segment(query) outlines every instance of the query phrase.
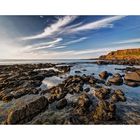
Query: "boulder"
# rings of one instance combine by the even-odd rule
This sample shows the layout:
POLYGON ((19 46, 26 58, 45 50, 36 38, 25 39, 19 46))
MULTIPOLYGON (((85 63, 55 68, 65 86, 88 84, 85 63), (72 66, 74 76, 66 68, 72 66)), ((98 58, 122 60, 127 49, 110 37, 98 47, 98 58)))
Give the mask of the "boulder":
POLYGON ((126 73, 124 77, 125 80, 136 82, 140 82, 140 74, 137 72, 132 72, 130 73, 126 73))
POLYGON ((61 99, 61 100, 57 102, 56 107, 58 109, 63 109, 67 104, 67 100, 65 98, 61 99))
POLYGON ((75 73, 81 73, 81 71, 77 71, 79 70, 75 71, 75 73))
POLYGON ((90 106, 91 102, 87 94, 83 93, 83 94, 79 96, 77 103, 77 105, 81 107, 88 108, 90 106))
POLYGON ((110 89, 102 87, 100 88, 95 89, 94 94, 97 98, 102 100, 103 99, 107 99, 108 98, 110 93, 110 89))
POLYGON ((42 96, 38 98, 29 102, 29 103, 25 105, 20 107, 20 108, 12 110, 10 112, 8 115, 6 122, 8 124, 19 124, 26 123, 32 119, 33 117, 41 112, 46 108, 48 104, 48 100, 43 96, 42 96))
POLYGON ((125 80, 125 84, 131 87, 136 87, 140 85, 140 84, 136 83, 138 82, 129 81, 125 80))
POLYGON ((8 102, 10 101, 15 97, 11 94, 9 94, 5 96, 2 98, 3 101, 8 102))
POLYGON ((16 99, 26 95, 27 94, 38 94, 39 93, 38 89, 32 88, 28 88, 24 87, 26 88, 21 87, 15 91, 12 91, 11 93, 14 97, 16 99))
POLYGON ((88 87, 84 89, 85 92, 89 92, 90 91, 90 87, 89 89, 88 87))
POLYGON ((101 100, 98 104, 95 110, 94 112, 93 110, 93 119, 95 123, 97 123, 101 121, 101 122, 104 121, 108 121, 113 119, 114 117, 115 119, 116 108, 115 104, 109 103, 111 102, 101 100))
POLYGON ((99 74, 100 78, 105 79, 109 76, 108 72, 106 71, 104 71, 99 74))
POLYGON ((81 115, 83 115, 89 111, 89 108, 92 102, 91 101, 87 94, 83 93, 84 94, 80 95, 77 101, 76 105, 74 109, 74 114, 81 115))
POLYGON ((112 84, 117 85, 121 85, 123 82, 123 80, 121 76, 119 75, 121 74, 115 74, 110 78, 108 79, 108 83, 109 82, 112 84))
POLYGON ((111 102, 120 102, 118 101, 125 102, 126 100, 126 98, 123 92, 119 89, 117 90, 115 90, 113 95, 111 97, 111 102))

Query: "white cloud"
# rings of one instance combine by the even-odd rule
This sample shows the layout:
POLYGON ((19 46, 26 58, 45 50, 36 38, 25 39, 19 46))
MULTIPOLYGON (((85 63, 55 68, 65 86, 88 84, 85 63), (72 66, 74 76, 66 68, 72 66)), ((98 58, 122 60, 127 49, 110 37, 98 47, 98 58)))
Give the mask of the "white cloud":
POLYGON ((87 37, 84 37, 74 40, 64 43, 64 45, 69 45, 80 42, 87 39, 87 37))
POLYGON ((136 43, 140 43, 140 38, 136 38, 134 39, 124 40, 116 42, 111 43, 113 44, 123 44, 136 43))
POLYGON ((89 30, 94 29, 98 29, 108 27, 113 27, 112 21, 113 22, 119 20, 125 17, 126 16, 114 16, 112 17, 108 17, 100 20, 85 24, 86 25, 82 25, 80 26, 75 28, 71 28, 71 30, 69 30, 70 33, 80 31, 89 30))
POLYGON ((61 28, 72 22, 77 16, 66 16, 62 18, 59 18, 57 22, 53 24, 48 27, 46 27, 42 33, 36 35, 24 37, 20 39, 22 40, 29 40, 34 39, 47 38, 47 37, 52 35, 56 33, 57 32, 61 31, 61 28))
POLYGON ((22 49, 25 51, 29 51, 42 49, 54 47, 54 46, 63 40, 62 38, 58 38, 52 41, 39 43, 32 45, 26 46, 22 49))
POLYGON ((103 48, 101 49, 89 49, 78 51, 77 51, 73 54, 80 55, 93 53, 104 52, 106 52, 112 50, 111 48, 103 48))
POLYGON ((54 48, 59 49, 60 49, 68 47, 66 46, 58 46, 54 48))

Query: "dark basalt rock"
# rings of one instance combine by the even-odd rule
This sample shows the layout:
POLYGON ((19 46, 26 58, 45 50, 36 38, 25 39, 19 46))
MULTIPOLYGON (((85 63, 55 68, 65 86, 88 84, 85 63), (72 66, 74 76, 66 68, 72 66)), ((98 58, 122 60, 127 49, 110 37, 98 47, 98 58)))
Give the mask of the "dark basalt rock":
POLYGON ((121 90, 117 89, 119 90, 115 90, 113 95, 111 97, 111 102, 120 102, 118 101, 125 102, 126 100, 126 98, 124 94, 121 90))
POLYGON ((11 101, 14 97, 12 94, 9 94, 5 96, 2 98, 2 101, 7 102, 11 101))
POLYGON ((75 73, 81 73, 81 71, 75 71, 75 73))
POLYGON ((11 92, 11 93, 14 97, 16 99, 21 97, 27 94, 38 94, 39 92, 37 89, 33 88, 20 88, 15 91, 11 92))
POLYGON ((95 90, 94 94, 97 98, 101 99, 105 99, 109 98, 110 91, 111 90, 103 87, 100 88, 96 89, 95 90))
POLYGON ((104 71, 99 74, 100 78, 105 79, 109 76, 108 72, 106 71, 104 71))
POLYGON ((56 107, 58 109, 63 109, 67 104, 67 100, 65 98, 61 99, 61 100, 57 102, 56 107))
POLYGON ((89 92, 90 90, 90 88, 87 88, 83 90, 86 92, 89 92))
POLYGON ((48 100, 43 96, 39 97, 39 98, 35 100, 30 102, 24 106, 23 106, 18 109, 12 110, 9 114, 6 121, 7 124, 19 124, 26 123, 31 120, 34 116, 41 112, 46 108, 48 104, 48 100))
POLYGON ((107 121, 111 120, 115 118, 116 108, 115 104, 109 103, 111 102, 101 100, 98 104, 95 110, 92 115, 93 119, 95 123, 99 123, 103 121, 107 121))
POLYGON ((80 95, 77 101, 76 107, 74 109, 74 114, 81 115, 83 115, 89 111, 89 108, 92 103, 89 97, 86 93, 82 93, 84 94, 80 95))
POLYGON ((115 74, 110 78, 108 79, 108 83, 109 82, 112 84, 117 85, 121 85, 123 82, 123 80, 120 74, 115 74))
POLYGON ((55 68, 56 68, 60 71, 64 73, 69 72, 71 67, 69 66, 55 66, 55 68))

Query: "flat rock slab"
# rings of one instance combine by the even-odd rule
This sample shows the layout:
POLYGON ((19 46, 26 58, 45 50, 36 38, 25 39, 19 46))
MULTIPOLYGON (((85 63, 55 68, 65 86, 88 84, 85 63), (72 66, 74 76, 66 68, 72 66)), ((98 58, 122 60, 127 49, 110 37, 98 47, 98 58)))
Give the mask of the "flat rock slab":
POLYGON ((124 78, 124 79, 129 81, 140 82, 140 74, 137 72, 130 72, 132 73, 127 73, 124 78))
POLYGON ((0 123, 2 123, 6 121, 6 123, 11 124, 22 123, 22 120, 24 124, 25 123, 29 120, 36 114, 40 112, 48 105, 48 101, 44 96, 32 95, 27 95, 25 96, 24 96, 18 99, 14 100, 10 101, 12 102, 6 103, 0 102, 0 123))

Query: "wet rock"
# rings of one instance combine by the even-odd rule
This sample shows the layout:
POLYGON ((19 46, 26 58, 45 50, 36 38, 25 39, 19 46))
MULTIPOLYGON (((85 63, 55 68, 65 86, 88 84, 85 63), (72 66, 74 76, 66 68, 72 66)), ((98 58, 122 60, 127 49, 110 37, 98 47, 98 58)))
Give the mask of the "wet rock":
POLYGON ((78 106, 82 107, 87 108, 89 107, 91 103, 90 99, 87 94, 83 93, 83 95, 81 95, 78 99, 78 103, 77 101, 78 106))
POLYGON ((57 94, 56 99, 57 101, 65 97, 67 93, 63 92, 65 93, 61 93, 57 94))
POLYGON ((81 70, 84 71, 88 71, 85 69, 81 70))
POLYGON ((140 82, 140 74, 137 72, 132 72, 130 73, 126 73, 124 77, 125 80, 130 81, 136 82, 140 82))
POLYGON ((67 117, 66 118, 64 124, 70 124, 68 125, 73 124, 82 124, 82 122, 80 120, 78 115, 71 115, 67 117))
POLYGON ((88 112, 89 110, 89 108, 92 103, 89 97, 86 93, 82 93, 84 94, 80 95, 77 101, 77 104, 74 110, 74 114, 82 115, 88 112))
POLYGON ((96 80, 93 76, 91 77, 89 77, 89 79, 87 83, 91 84, 91 85, 96 83, 97 82, 97 78, 96 80))
POLYGON ((81 73, 81 71, 75 71, 75 73, 81 73))
POLYGON ((7 95, 6 92, 2 91, 0 93, 0 100, 3 100, 1 99, 7 95))
POLYGON ((67 104, 67 100, 65 98, 61 99, 61 100, 57 102, 56 108, 59 109, 63 109, 67 104))
POLYGON ((12 100, 14 97, 12 94, 9 94, 5 96, 1 99, 5 102, 8 102, 12 100))
POLYGON ((97 61, 96 63, 99 65, 106 65, 110 63, 106 61, 105 61, 97 61))
POLYGON ((14 97, 16 99, 21 97, 27 94, 38 94, 39 92, 37 89, 33 88, 21 88, 23 87, 20 88, 15 91, 11 92, 11 93, 14 97))
POLYGON ((64 73, 71 71, 70 70, 70 66, 57 66, 54 68, 56 68, 60 71, 64 73))
POLYGON ((56 96, 52 95, 49 97, 48 96, 48 101, 50 104, 56 101, 56 96))
POLYGON ((74 92, 79 93, 83 91, 83 86, 84 85, 78 84, 73 88, 74 90, 74 92))
POLYGON ((93 113, 93 119, 95 123, 100 123, 98 122, 113 120, 111 119, 115 118, 116 108, 115 104, 109 103, 111 102, 101 100, 98 104, 94 112, 93 113))
POLYGON ((108 72, 106 71, 104 71, 99 74, 100 78, 105 79, 109 76, 108 72))
POLYGON ((90 90, 90 88, 87 88, 83 90, 86 92, 89 92, 90 90))
POLYGON ((138 82, 129 81, 125 80, 125 84, 131 87, 136 87, 140 85, 140 84, 136 83, 138 82))
POLYGON ((110 78, 108 79, 108 83, 109 82, 112 84, 117 85, 121 85, 123 82, 123 80, 120 74, 115 74, 110 78))
POLYGON ((101 84, 105 84, 105 81, 100 79, 97 79, 96 82, 97 83, 101 84))
POLYGON ((31 120, 34 116, 41 112, 46 108, 48 104, 48 100, 43 96, 39 97, 38 99, 31 101, 27 104, 26 105, 19 108, 20 109, 15 109, 10 112, 7 118, 6 123, 9 124, 19 124, 26 123, 31 120))
POLYGON ((111 83, 107 81, 105 84, 107 86, 111 86, 111 83))
POLYGON ((113 95, 111 97, 111 102, 120 102, 118 101, 125 102, 126 100, 126 98, 123 92, 119 89, 117 90, 115 90, 113 95))
POLYGON ((110 89, 102 87, 103 88, 95 89, 94 94, 97 98, 101 99, 105 99, 109 98, 110 90, 110 89))

